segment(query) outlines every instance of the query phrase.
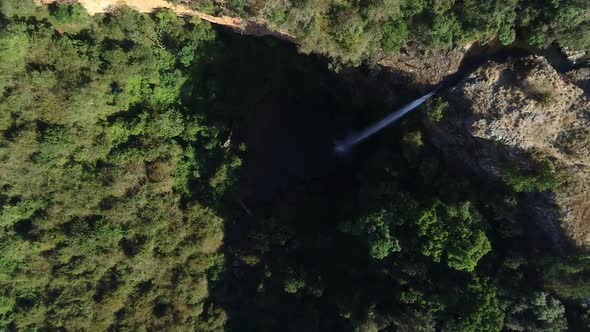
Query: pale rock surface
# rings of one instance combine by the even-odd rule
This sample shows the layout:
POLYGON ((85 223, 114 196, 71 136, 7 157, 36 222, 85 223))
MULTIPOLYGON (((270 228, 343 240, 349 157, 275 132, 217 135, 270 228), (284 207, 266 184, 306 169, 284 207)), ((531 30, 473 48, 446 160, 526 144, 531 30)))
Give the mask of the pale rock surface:
POLYGON ((555 195, 543 195, 547 199, 531 207, 537 217, 540 225, 553 234, 553 239, 559 242, 559 226, 566 230, 567 235, 579 245, 590 246, 590 102, 574 79, 565 77, 556 71, 544 58, 532 56, 522 59, 512 59, 504 63, 489 63, 471 74, 449 91, 447 98, 452 106, 442 123, 432 126, 436 144, 449 153, 464 161, 479 174, 496 179, 502 179, 506 165, 524 170, 534 167, 533 159, 551 163, 563 177, 563 183, 555 195), (558 212, 551 211, 553 205, 558 212))

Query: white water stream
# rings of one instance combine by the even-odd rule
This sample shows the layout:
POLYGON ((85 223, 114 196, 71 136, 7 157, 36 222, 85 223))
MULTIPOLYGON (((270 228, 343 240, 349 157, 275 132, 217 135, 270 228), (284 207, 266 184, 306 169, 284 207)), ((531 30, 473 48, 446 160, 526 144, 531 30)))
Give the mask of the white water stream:
POLYGON ((438 89, 433 91, 413 101, 379 121, 366 128, 360 132, 350 135, 345 139, 336 141, 335 148, 335 152, 339 154, 346 154, 352 147, 380 131, 389 125, 395 122, 411 111, 417 108, 434 96, 438 89))

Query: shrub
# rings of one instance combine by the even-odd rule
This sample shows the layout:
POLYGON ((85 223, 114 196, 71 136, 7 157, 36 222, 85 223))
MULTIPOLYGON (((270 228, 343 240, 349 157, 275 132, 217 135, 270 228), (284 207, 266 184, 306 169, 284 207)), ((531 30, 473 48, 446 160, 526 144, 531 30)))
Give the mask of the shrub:
POLYGON ((74 3, 56 3, 54 7, 51 12, 51 16, 55 18, 58 23, 62 24, 81 23, 89 19, 89 15, 81 4, 76 2, 74 3))
POLYGON ((426 114, 428 119, 433 122, 440 122, 444 117, 445 113, 449 107, 449 103, 442 98, 439 97, 429 100, 426 106, 426 114))
POLYGON ((550 191, 556 191, 559 187, 560 183, 558 175, 553 164, 548 161, 541 162, 534 162, 531 169, 527 170, 522 170, 515 167, 507 167, 502 170, 502 178, 514 191, 519 192, 550 191))

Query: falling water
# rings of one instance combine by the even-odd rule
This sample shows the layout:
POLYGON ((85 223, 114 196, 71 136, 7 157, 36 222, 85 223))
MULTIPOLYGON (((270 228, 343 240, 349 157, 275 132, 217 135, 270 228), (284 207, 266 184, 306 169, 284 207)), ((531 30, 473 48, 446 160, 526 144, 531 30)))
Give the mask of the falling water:
POLYGON ((387 126, 393 123, 411 111, 417 108, 432 97, 439 90, 437 89, 415 100, 389 115, 383 119, 366 128, 360 132, 350 135, 345 139, 336 141, 335 148, 336 153, 340 154, 344 154, 350 150, 350 148, 366 139, 372 135, 380 131, 387 126))

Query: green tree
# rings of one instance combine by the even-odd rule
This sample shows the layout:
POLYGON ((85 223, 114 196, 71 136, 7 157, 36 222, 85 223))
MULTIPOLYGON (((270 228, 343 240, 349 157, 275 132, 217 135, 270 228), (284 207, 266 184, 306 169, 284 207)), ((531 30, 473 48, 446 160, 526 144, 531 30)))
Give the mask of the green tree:
MULTIPOLYGON (((198 65, 216 36, 208 24, 195 20, 185 20, 168 11, 149 16, 122 7, 107 15, 88 16, 79 4, 59 4, 47 20, 37 20, 44 15, 30 8, 31 1, 18 3, 2 1, 1 49, 0 135, 0 249, 4 253, 0 259, 0 330, 168 329, 178 327, 200 330, 220 330, 226 319, 224 311, 210 302, 209 287, 217 280, 225 263, 221 250, 224 237, 224 221, 211 206, 221 206, 221 198, 241 163, 235 152, 221 147, 215 135, 221 129, 207 120, 207 109, 196 110, 181 98, 184 88, 201 78, 190 71, 198 65), (200 180, 209 185, 194 187, 198 167, 205 169, 200 180), (183 201, 185 197, 198 197, 189 202, 183 201)), ((211 97, 198 89, 192 101, 211 97)))
POLYGON ((466 202, 456 206, 448 206, 438 201, 430 208, 425 210, 417 221, 418 234, 425 239, 420 247, 423 255, 430 256, 435 262, 443 259, 450 267, 458 270, 473 271, 480 259, 492 250, 491 245, 485 234, 480 216, 470 203, 466 202))
POLYGON ((535 331, 554 332, 567 330, 567 321, 565 317, 565 308, 561 302, 545 292, 537 292, 525 297, 521 297, 510 303, 507 309, 506 322, 506 326, 509 330, 516 331, 535 331))
POLYGON ((465 302, 456 304, 464 309, 463 313, 449 319, 444 324, 444 330, 453 331, 469 332, 484 331, 503 331, 505 315, 497 295, 497 289, 486 281, 480 280, 476 278, 471 282, 461 294, 458 300, 465 302))

